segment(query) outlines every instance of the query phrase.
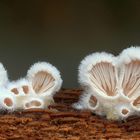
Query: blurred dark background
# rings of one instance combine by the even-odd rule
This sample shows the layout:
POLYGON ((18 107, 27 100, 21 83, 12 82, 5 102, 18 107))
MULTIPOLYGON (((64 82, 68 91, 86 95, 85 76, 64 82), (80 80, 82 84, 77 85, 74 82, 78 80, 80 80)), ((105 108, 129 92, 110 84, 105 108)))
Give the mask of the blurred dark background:
POLYGON ((23 0, 1 0, 0 3, 0 60, 5 66, 8 70, 9 74, 9 78, 12 80, 25 76, 26 72, 30 65, 37 61, 47 61, 51 63, 57 67, 61 72, 63 80, 64 80, 63 87, 67 88, 70 87, 78 87, 77 78, 77 69, 80 62, 85 56, 93 52, 98 51, 105 51, 113 53, 116 55, 123 49, 131 45, 140 45, 140 0, 71 0, 23 0))

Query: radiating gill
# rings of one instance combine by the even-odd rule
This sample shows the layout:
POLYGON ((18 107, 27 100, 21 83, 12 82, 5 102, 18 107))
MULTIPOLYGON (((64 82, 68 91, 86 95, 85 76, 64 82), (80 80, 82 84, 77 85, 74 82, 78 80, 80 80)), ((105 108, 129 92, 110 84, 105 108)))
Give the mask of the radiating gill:
POLYGON ((36 92, 37 93, 42 93, 47 91, 54 86, 55 82, 54 84, 55 79, 52 77, 52 75, 46 72, 42 71, 38 72, 36 75, 35 73, 35 78, 33 80, 33 84, 32 82, 33 88, 36 92))
POLYGON ((97 64, 92 66, 92 68, 89 72, 90 76, 90 79, 94 88, 99 90, 103 92, 105 94, 109 96, 115 96, 116 94, 116 84, 117 82, 116 77, 116 73, 115 68, 111 63, 105 62, 100 62, 102 63, 97 63, 97 64))
POLYGON ((131 61, 129 64, 125 64, 125 69, 123 79, 122 85, 124 92, 125 95, 129 97, 129 98, 134 97, 138 95, 140 90, 140 61, 136 60, 137 61, 131 61))

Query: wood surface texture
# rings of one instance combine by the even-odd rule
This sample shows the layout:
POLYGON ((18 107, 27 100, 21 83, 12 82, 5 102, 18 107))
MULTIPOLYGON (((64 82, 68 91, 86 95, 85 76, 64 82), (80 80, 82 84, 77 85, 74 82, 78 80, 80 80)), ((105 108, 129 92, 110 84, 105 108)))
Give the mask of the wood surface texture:
POLYGON ((3 112, 0 116, 0 140, 6 140, 4 139, 13 140, 23 140, 21 139, 30 140, 95 140, 93 139, 102 140, 117 140, 121 139, 140 140, 140 118, 135 116, 129 118, 125 121, 118 122, 106 120, 105 118, 102 118, 88 111, 79 111, 72 109, 71 104, 77 101, 82 90, 78 89, 62 89, 57 95, 56 93, 55 99, 56 105, 50 106, 50 110, 46 110, 36 109, 28 110, 21 112, 7 113, 3 112))

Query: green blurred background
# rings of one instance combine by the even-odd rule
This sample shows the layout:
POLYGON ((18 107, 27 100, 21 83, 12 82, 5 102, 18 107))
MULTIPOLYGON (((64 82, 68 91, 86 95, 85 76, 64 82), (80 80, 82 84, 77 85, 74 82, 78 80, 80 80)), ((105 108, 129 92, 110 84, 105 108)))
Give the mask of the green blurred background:
POLYGON ((70 87, 78 87, 77 76, 77 69, 80 62, 85 56, 93 52, 98 51, 105 51, 117 54, 123 49, 131 45, 140 45, 140 1, 138 0, 67 0, 20 0, 1 0, 0 3, 0 60, 5 66, 8 70, 9 74, 9 78, 12 80, 25 76, 26 72, 30 65, 37 61, 47 61, 51 63, 57 67, 61 72, 63 80, 64 80, 63 87, 67 88, 70 87))

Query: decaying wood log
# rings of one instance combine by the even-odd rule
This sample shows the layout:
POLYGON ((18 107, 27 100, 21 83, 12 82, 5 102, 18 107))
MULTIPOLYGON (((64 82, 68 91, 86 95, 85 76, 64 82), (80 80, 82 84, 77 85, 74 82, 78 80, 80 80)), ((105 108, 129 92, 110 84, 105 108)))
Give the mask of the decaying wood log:
POLYGON ((33 140, 83 140, 104 139, 131 139, 140 140, 140 117, 133 117, 129 118, 125 121, 121 122, 110 121, 100 117, 88 111, 80 111, 74 110, 71 106, 71 104, 77 101, 82 90, 78 89, 62 89, 57 95, 56 93, 55 100, 56 104, 48 108, 51 110, 46 110, 36 109, 28 110, 21 112, 9 113, 11 114, 4 113, 0 115, 0 140, 8 139, 13 140, 20 140, 24 139, 33 140))

